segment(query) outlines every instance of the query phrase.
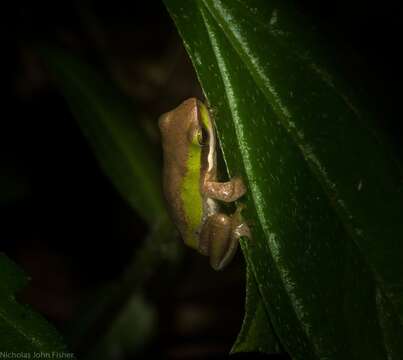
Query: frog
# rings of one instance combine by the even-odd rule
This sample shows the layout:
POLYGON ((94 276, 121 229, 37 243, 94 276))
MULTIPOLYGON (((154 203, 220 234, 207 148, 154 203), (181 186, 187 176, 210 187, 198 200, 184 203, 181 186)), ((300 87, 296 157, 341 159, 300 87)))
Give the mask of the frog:
POLYGON ((236 176, 225 182, 218 182, 217 159, 217 140, 214 121, 206 105, 196 98, 190 98, 181 103, 178 107, 160 116, 158 123, 160 128, 163 154, 163 190, 169 213, 185 244, 202 254, 209 257, 211 267, 216 270, 222 270, 231 262, 237 250, 240 237, 251 238, 251 233, 248 224, 242 220, 241 212, 245 205, 238 205, 235 212, 231 214, 224 213, 220 202, 232 203, 236 201, 246 193, 246 187, 241 177, 236 176))

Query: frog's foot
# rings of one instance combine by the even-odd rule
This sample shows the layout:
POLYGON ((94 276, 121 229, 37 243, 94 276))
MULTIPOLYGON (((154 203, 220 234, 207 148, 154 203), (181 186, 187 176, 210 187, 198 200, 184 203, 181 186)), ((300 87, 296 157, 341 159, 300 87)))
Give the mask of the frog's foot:
POLYGON ((238 225, 233 229, 233 234, 232 236, 236 237, 238 239, 242 237, 245 237, 251 240, 252 236, 249 225, 246 223, 242 223, 238 225))
POLYGON ((252 221, 246 220, 242 218, 242 212, 246 207, 247 206, 243 203, 238 203, 237 206, 235 213, 232 216, 233 225, 232 236, 237 238, 240 239, 241 237, 244 238, 252 239, 252 236, 250 228, 254 226, 253 225, 252 221))

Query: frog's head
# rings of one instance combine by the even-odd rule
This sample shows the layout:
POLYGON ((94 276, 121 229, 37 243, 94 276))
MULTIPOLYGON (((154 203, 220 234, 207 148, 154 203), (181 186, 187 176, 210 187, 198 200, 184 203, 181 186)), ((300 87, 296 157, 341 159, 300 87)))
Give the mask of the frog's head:
MULTIPOLYGON (((162 142, 164 150, 164 155, 171 164, 175 164, 184 170, 188 169, 190 156, 196 160, 194 157, 197 153, 198 161, 201 162, 201 149, 209 144, 209 139, 213 138, 211 135, 212 128, 207 109, 204 104, 199 101, 195 98, 191 98, 181 103, 178 107, 171 111, 162 115, 159 120, 159 125, 162 136, 162 142)), ((199 162, 196 166, 201 167, 199 162)))

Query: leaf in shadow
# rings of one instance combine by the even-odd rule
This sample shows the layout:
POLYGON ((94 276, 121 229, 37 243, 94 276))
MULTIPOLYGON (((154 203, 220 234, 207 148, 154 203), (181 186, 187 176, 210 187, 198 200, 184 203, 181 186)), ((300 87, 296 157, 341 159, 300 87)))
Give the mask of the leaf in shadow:
POLYGON ((138 213, 151 225, 155 224, 155 218, 164 213, 164 208, 162 197, 159 162, 152 145, 145 135, 136 121, 136 115, 129 100, 118 91, 113 83, 106 80, 91 67, 68 53, 61 50, 47 48, 42 51, 43 57, 46 61, 62 93, 68 102, 77 121, 93 149, 98 162, 105 173, 112 181, 121 194, 138 213))
POLYGON ((73 356, 68 352, 60 333, 43 318, 26 305, 18 303, 15 298, 17 293, 25 287, 27 283, 27 279, 25 275, 16 265, 3 254, 0 253, 0 338, 0 350, 7 357, 14 357, 20 354, 26 354, 26 356, 33 356, 40 353, 49 356, 56 353, 60 356, 73 356))
MULTIPOLYGON (((133 310, 133 298, 139 295, 144 284, 151 278, 164 262, 176 263, 180 260, 181 251, 173 237, 174 231, 165 209, 162 194, 160 163, 155 155, 155 148, 147 138, 136 121, 136 115, 133 111, 133 106, 115 87, 88 65, 63 51, 49 48, 41 51, 62 93, 68 102, 84 134, 88 140, 101 167, 122 195, 150 226, 150 232, 140 248, 136 250, 133 259, 127 267, 121 277, 87 304, 84 313, 77 314, 69 326, 69 336, 74 350, 84 356, 90 356, 98 351, 105 353, 118 343, 127 348, 127 337, 132 335, 121 330, 128 328, 122 319, 133 310)), ((138 333, 133 341, 140 341, 148 335, 145 333, 138 333)))

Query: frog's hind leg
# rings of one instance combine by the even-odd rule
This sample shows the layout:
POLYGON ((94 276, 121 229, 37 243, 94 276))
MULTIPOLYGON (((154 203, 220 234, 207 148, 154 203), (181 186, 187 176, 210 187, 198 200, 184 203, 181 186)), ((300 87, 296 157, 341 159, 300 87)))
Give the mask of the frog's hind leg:
POLYGON ((199 252, 206 256, 210 256, 210 265, 216 270, 221 270, 232 260, 237 250, 240 236, 250 237, 250 231, 248 226, 240 221, 239 213, 238 211, 231 216, 221 213, 213 214, 207 218, 201 230, 199 245, 199 252))
POLYGON ((232 258, 235 253, 237 248, 237 244, 233 244, 231 240, 232 226, 232 221, 231 217, 225 214, 217 213, 209 216, 206 220, 201 230, 199 245, 199 252, 206 256, 210 256, 210 263, 213 268, 220 271, 232 258), (225 264, 223 264, 223 260, 225 260, 225 264))

